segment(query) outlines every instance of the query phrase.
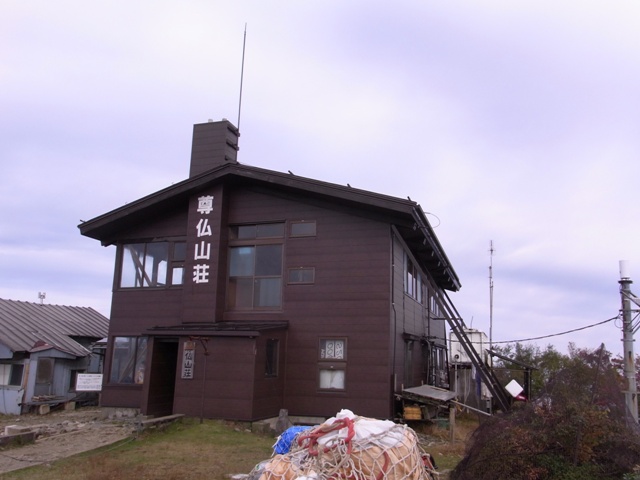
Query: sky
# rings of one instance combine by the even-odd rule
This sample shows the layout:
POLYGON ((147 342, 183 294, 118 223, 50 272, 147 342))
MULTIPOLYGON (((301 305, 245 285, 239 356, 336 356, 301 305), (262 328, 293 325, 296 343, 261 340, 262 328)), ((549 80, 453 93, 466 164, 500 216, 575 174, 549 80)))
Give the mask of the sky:
MULTIPOLYGON (((616 356, 622 352, 621 321, 612 320, 620 311, 619 260, 627 260, 631 277, 640 279, 640 219, 636 210, 640 175, 640 6, 637 1, 488 0, 484 1, 368 0, 150 1, 4 0, 0 8, 0 298, 39 302, 39 292, 46 292, 45 303, 92 307, 109 317, 115 249, 80 235, 77 224, 188 178, 193 124, 226 118, 241 128, 239 163, 275 170, 417 201, 425 212, 460 279, 462 290, 449 295, 468 327, 486 332, 494 343, 518 341, 565 352, 570 341, 580 348, 596 349, 603 343, 616 356)), ((640 283, 630 289, 640 296, 640 283)))

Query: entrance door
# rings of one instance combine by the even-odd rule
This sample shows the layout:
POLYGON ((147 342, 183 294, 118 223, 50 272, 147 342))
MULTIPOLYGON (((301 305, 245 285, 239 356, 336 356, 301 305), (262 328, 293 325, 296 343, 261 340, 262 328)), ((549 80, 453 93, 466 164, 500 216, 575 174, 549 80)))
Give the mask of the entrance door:
POLYGON ((149 380, 148 394, 146 401, 146 411, 142 411, 147 415, 159 416, 172 415, 173 409, 176 375, 178 350, 178 338, 159 338, 155 337, 153 343, 153 348, 151 354, 151 361, 150 368, 147 373, 149 380))
POLYGON ((34 390, 34 396, 44 396, 53 394, 52 390, 54 371, 54 358, 38 358, 36 372, 36 378, 34 390))

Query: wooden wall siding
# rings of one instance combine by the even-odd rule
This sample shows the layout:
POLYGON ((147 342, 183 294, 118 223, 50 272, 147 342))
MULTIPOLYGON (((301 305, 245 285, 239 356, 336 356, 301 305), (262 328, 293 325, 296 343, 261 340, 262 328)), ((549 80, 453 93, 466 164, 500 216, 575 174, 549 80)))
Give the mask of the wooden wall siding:
POLYGON ((183 292, 182 288, 168 289, 155 289, 147 288, 141 289, 115 290, 113 294, 110 329, 110 335, 124 336, 129 335, 137 335, 151 327, 158 326, 170 326, 178 324, 181 314, 183 292))
MULTIPOLYGON (((295 332, 289 331, 289 345, 288 358, 296 360, 288 362, 285 403, 291 414, 329 416, 333 415, 343 408, 350 408, 360 415, 385 418, 390 415, 390 395, 388 359, 386 356, 387 350, 385 341, 372 344, 361 338, 358 332, 346 333, 347 343, 346 388, 345 392, 324 392, 319 390, 318 337, 323 336, 322 332, 318 330, 300 332, 298 328, 295 332)), ((341 336, 336 328, 337 336, 341 336)))
POLYGON ((433 320, 427 309, 428 304, 426 300, 421 304, 404 293, 404 245, 398 238, 394 238, 393 245, 394 268, 393 273, 393 294, 395 310, 395 321, 392 321, 392 330, 396 334, 391 336, 392 342, 392 349, 395 348, 395 368, 396 390, 428 382, 428 378, 424 363, 424 357, 420 343, 415 340, 411 354, 411 377, 405 379, 406 343, 401 334, 405 333, 419 337, 424 336, 437 338, 432 340, 436 344, 445 345, 445 320, 433 320))
POLYGON ((134 408, 142 408, 142 385, 118 385, 116 386, 104 386, 100 396, 100 406, 105 407, 134 408))
MULTIPOLYGON (((325 204, 316 199, 290 199, 276 192, 227 186, 202 191, 214 195, 214 212, 208 217, 214 231, 211 249, 217 255, 210 265, 210 285, 196 285, 190 282, 193 262, 186 264, 187 281, 181 289, 114 290, 110 335, 138 335, 155 326, 173 326, 181 322, 246 321, 288 321, 288 331, 280 332, 287 363, 276 380, 264 377, 265 343, 271 332, 255 339, 236 337, 211 337, 208 343, 211 354, 207 359, 204 412, 202 407, 203 349, 198 347, 193 381, 180 379, 183 337, 178 346, 173 411, 187 415, 246 420, 276 416, 280 408, 288 408, 290 415, 315 415, 329 417, 344 408, 351 408, 356 414, 384 418, 393 414, 393 390, 404 382, 404 343, 402 333, 444 336, 444 321, 434 322, 428 328, 421 305, 405 296, 403 290, 403 265, 401 241, 393 241, 389 222, 367 217, 335 203, 325 204), (282 309, 272 311, 224 311, 227 276, 228 225, 285 221, 282 309), (346 391, 334 392, 319 391, 319 338, 347 338, 346 391), (312 285, 291 285, 286 282, 288 268, 314 267, 316 279, 312 285), (316 221, 317 233, 314 237, 288 237, 290 221, 316 221), (393 294, 395 311, 390 307, 393 294)), ((196 216, 187 217, 187 211, 200 195, 195 195, 188 204, 182 205, 183 213, 151 221, 127 233, 127 238, 143 239, 157 237, 156 221, 163 235, 188 236, 187 259, 193 259, 196 216)), ((140 408, 145 394, 138 386, 106 386, 102 397, 104 406, 125 406, 140 408)), ((420 345, 415 343, 412 382, 419 385, 422 375, 420 345)), ((106 360, 108 373, 111 354, 108 350, 106 360)))
MULTIPOLYGON (((249 338, 211 337, 207 343, 210 354, 206 361, 206 372, 204 414, 204 418, 221 418, 246 421, 252 420, 252 403, 255 366, 255 340, 249 338)), ((199 417, 202 411, 202 382, 205 370, 205 358, 202 344, 197 345, 193 380, 181 379, 181 363, 183 343, 189 338, 180 338, 178 370, 174 403, 174 412, 199 417)))
POLYGON ((188 204, 185 202, 181 202, 169 210, 163 210, 161 215, 157 215, 152 217, 146 217, 144 222, 138 223, 126 231, 117 233, 117 241, 122 242, 145 240, 150 240, 154 238, 184 236, 186 232, 187 222, 188 204))
MULTIPOLYGON (((119 258, 116 258, 112 302, 112 307, 109 326, 111 335, 136 335, 150 327, 158 325, 175 325, 181 317, 183 287, 167 289, 119 289, 119 258)), ((148 219, 146 223, 138 225, 129 231, 119 233, 119 242, 124 243, 131 241, 150 241, 155 238, 169 237, 174 238, 186 238, 187 210, 187 204, 183 203, 181 211, 170 211, 161 217, 148 219)), ((108 354, 107 360, 111 359, 108 354)))
POLYGON ((282 317, 289 322, 287 345, 288 359, 284 407, 293 415, 311 415, 331 416, 341 409, 352 407, 361 415, 387 417, 391 409, 389 369, 389 297, 390 232, 388 224, 353 215, 332 205, 327 208, 270 196, 254 191, 243 191, 232 194, 229 205, 229 223, 252 223, 258 220, 275 221, 316 220, 317 231, 316 237, 285 238, 285 269, 303 266, 315 267, 315 283, 311 285, 285 285, 282 317), (319 337, 347 337, 347 353, 346 392, 319 392, 318 367, 319 337))

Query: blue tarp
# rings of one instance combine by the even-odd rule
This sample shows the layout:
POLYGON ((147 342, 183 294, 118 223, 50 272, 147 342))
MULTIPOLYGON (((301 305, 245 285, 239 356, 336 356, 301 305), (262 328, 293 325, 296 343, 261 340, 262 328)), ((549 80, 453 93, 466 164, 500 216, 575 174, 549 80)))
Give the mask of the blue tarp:
POLYGON ((285 454, 289 452, 291 448, 293 442, 298 435, 302 432, 314 428, 310 426, 294 426, 289 428, 284 432, 280 436, 274 446, 274 453, 279 454, 285 454))

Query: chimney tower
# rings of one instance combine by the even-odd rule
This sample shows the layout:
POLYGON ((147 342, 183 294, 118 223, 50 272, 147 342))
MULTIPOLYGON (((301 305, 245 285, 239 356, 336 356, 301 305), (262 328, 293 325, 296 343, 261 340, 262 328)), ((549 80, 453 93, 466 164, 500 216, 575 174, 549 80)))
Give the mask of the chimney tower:
POLYGON ((211 119, 208 123, 194 124, 190 169, 189 178, 193 177, 220 166, 231 163, 236 164, 237 159, 239 131, 232 123, 225 119, 214 123, 211 119))

